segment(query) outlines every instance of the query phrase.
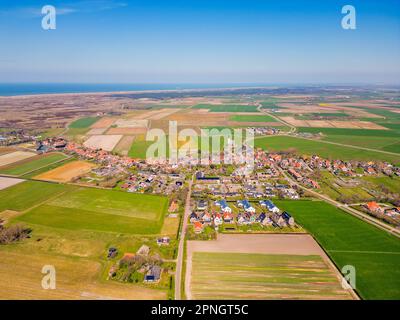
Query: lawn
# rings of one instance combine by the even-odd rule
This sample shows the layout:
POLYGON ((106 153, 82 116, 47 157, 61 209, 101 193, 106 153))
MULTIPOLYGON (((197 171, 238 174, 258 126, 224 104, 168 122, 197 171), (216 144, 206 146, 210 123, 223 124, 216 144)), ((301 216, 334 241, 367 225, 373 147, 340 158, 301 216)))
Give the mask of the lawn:
POLYGON ((211 112, 258 112, 257 106, 253 105, 249 105, 229 104, 214 105, 212 104, 199 104, 192 107, 194 109, 207 109, 211 112))
POLYGON ((279 207, 291 213, 300 224, 312 234, 340 269, 347 264, 356 267, 356 290, 363 299, 400 299, 400 271, 398 267, 400 263, 400 240, 384 231, 377 228, 324 202, 318 201, 301 201, 277 200, 273 202, 279 207))
POLYGON ((47 183, 35 181, 27 181, 16 185, 0 191, 0 212, 7 209, 11 210, 20 211, 26 210, 30 208, 35 205, 39 204, 68 190, 72 187, 70 186, 57 184, 47 183))
POLYGON ((358 148, 346 147, 325 143, 322 141, 304 139, 286 136, 272 136, 255 139, 255 147, 257 147, 272 151, 295 150, 298 154, 317 155, 322 157, 331 159, 354 160, 376 160, 387 161, 397 163, 400 161, 400 155, 398 156, 376 152, 357 149, 358 148))
POLYGON ((73 122, 69 125, 69 128, 79 129, 80 128, 87 128, 89 127, 100 119, 99 117, 85 117, 87 118, 82 118, 77 120, 73 122))
POLYGON ((194 299, 298 299, 349 299, 350 295, 341 288, 340 284, 332 271, 327 266, 320 256, 283 255, 236 253, 216 253, 194 252, 192 259, 191 291, 194 299))
POLYGON ((271 116, 267 115, 234 115, 229 118, 230 121, 243 122, 277 122, 277 120, 271 116))
POLYGON ((158 234, 162 226, 165 212, 169 201, 166 197, 151 195, 135 194, 124 192, 91 188, 75 188, 60 197, 51 200, 17 218, 17 220, 33 224, 72 230, 89 230, 135 234, 158 234))
POLYGON ((51 154, 46 154, 28 161, 24 161, 23 163, 14 165, 5 169, 1 170, 0 169, 0 173, 11 175, 20 176, 26 174, 30 172, 50 165, 55 162, 60 161, 67 158, 67 156, 61 153, 53 153, 51 154))

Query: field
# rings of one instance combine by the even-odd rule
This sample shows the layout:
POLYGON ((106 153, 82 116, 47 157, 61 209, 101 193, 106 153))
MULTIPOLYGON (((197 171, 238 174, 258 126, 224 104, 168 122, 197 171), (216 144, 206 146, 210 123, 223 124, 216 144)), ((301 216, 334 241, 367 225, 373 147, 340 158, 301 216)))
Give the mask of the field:
POLYGON ((258 107, 254 105, 247 105, 227 104, 219 104, 221 105, 213 104, 199 104, 192 107, 194 109, 207 109, 211 112, 258 112, 258 107))
POLYGON ((398 156, 376 152, 374 151, 361 150, 356 148, 342 146, 325 143, 322 141, 316 141, 286 136, 274 136, 270 137, 255 139, 255 146, 272 151, 295 150, 297 153, 311 155, 316 154, 322 157, 330 159, 355 160, 379 160, 397 163, 400 161, 400 155, 398 156))
POLYGON ((20 151, 16 151, 14 152, 8 153, 0 155, 0 167, 10 165, 10 164, 30 158, 36 155, 35 153, 31 152, 20 151))
POLYGON ((4 210, 10 210, 21 211, 26 210, 51 198, 55 196, 59 195, 69 189, 69 186, 62 185, 35 181, 27 181, 8 188, 0 191, 0 212, 4 210))
POLYGON ((280 255, 233 253, 214 253, 194 252, 193 257, 193 275, 191 285, 194 299, 325 299, 351 299, 350 295, 343 289, 332 271, 327 266, 320 256, 280 255))
POLYGON ((230 121, 243 122, 270 122, 268 123, 278 122, 276 119, 271 116, 267 115, 234 115, 229 118, 230 121))
POLYGON ((100 119, 97 117, 85 117, 87 118, 82 118, 77 120, 73 122, 68 126, 71 128, 78 128, 76 129, 83 128, 88 128, 100 119))
POLYGON ((68 182, 79 176, 89 172, 97 165, 84 161, 73 161, 51 170, 40 174, 34 177, 35 179, 42 180, 60 182, 68 182))
POLYGON ((135 138, 135 136, 123 136, 123 137, 115 147, 113 151, 120 154, 124 156, 128 155, 128 153, 132 145, 135 138))
POLYGON ((377 228, 328 204, 318 201, 291 201, 277 200, 273 202, 279 207, 291 213, 299 223, 311 233, 322 246, 338 267, 341 268, 346 265, 353 265, 356 269, 356 290, 363 299, 400 299, 400 271, 398 267, 400 263, 400 240, 377 228))
POLYGON ((361 129, 361 130, 365 129, 372 130, 385 130, 386 128, 377 124, 377 123, 366 121, 361 121, 357 120, 349 121, 325 120, 313 120, 301 119, 290 116, 280 116, 281 119, 290 124, 297 127, 302 127, 323 128, 356 129, 361 129))
POLYGON ((20 176, 50 165, 56 162, 63 160, 67 158, 64 154, 60 153, 51 153, 43 155, 33 158, 35 159, 28 159, 27 161, 23 161, 23 163, 18 163, 7 167, 0 170, 0 173, 11 175, 20 176))
POLYGON ((4 177, 0 177, 0 190, 2 190, 17 184, 22 182, 25 180, 21 179, 10 178, 4 177))
POLYGON ((90 230, 134 234, 155 234, 159 233, 162 226, 165 211, 168 202, 166 197, 134 194, 123 192, 90 188, 75 188, 59 197, 52 199, 17 218, 17 220, 29 223, 51 227, 73 230, 90 230))
POLYGON ((102 149, 106 151, 112 151, 114 148, 118 143, 122 137, 122 135, 93 135, 84 142, 85 146, 89 148, 98 149, 102 149))
POLYGON ((138 140, 134 140, 132 145, 128 153, 128 156, 134 158, 142 159, 146 159, 146 153, 149 146, 154 143, 152 141, 138 140))

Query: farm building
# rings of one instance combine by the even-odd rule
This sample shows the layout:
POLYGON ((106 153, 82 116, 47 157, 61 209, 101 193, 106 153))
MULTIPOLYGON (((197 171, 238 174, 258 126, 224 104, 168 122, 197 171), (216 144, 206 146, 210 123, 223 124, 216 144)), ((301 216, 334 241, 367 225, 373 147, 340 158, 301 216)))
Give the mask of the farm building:
POLYGON ((160 279, 162 270, 160 266, 154 265, 150 267, 150 268, 146 274, 144 280, 144 282, 158 282, 160 279))

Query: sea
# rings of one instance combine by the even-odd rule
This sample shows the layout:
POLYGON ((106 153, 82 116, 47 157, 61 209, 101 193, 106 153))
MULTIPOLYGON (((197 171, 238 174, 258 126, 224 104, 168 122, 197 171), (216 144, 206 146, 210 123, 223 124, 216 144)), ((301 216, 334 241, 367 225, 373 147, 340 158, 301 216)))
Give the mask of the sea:
POLYGON ((107 92, 130 91, 166 90, 200 89, 215 88, 226 88, 259 86, 255 84, 99 84, 77 83, 0 83, 0 96, 11 96, 26 95, 47 94, 76 93, 90 93, 107 92))

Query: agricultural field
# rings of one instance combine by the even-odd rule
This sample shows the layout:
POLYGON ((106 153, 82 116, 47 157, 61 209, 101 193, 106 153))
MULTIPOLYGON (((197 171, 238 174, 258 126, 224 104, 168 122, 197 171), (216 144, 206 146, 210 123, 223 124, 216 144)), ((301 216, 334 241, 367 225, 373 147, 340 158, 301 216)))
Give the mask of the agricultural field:
POLYGON ((229 118, 230 121, 243 122, 267 122, 269 123, 278 122, 274 117, 267 115, 234 115, 229 118))
POLYGON ((123 135, 92 135, 84 142, 84 146, 94 149, 101 149, 107 151, 112 151, 121 139, 123 135))
POLYGON ((49 154, 42 155, 32 158, 30 158, 24 161, 8 166, 4 168, 0 169, 0 173, 9 175, 20 176, 24 175, 42 168, 45 168, 52 164, 64 160, 68 157, 61 153, 47 153, 49 154))
POLYGON ((193 105, 192 109, 207 109, 211 112, 257 112, 259 111, 257 106, 253 105, 248 105, 228 104, 198 104, 194 106, 193 105))
POLYGON ((191 290, 194 299, 325 299, 351 299, 351 295, 341 288, 339 281, 320 256, 312 255, 283 255, 236 253, 216 253, 194 252, 193 259, 191 290))
POLYGON ((276 151, 293 150, 300 154, 312 155, 316 154, 322 157, 330 159, 355 160, 376 160, 387 161, 395 163, 400 163, 400 154, 399 156, 372 151, 362 150, 356 148, 348 147, 326 143, 322 141, 318 141, 286 136, 272 136, 270 137, 259 138, 255 139, 255 147, 262 148, 271 151, 276 151))
POLYGON ((78 177, 91 171, 96 165, 92 163, 85 161, 73 161, 67 163, 63 165, 50 170, 33 177, 34 179, 50 181, 59 182, 69 182, 78 177))
POLYGON ((398 267, 400 263, 400 239, 328 204, 320 201, 301 201, 277 200, 273 202, 279 207, 291 213, 302 226, 313 235, 338 267, 340 269, 347 265, 355 266, 356 270, 356 292, 364 299, 400 299, 400 271, 398 267))
POLYGON ((87 118, 82 118, 77 120, 73 122, 69 125, 69 128, 73 128, 77 129, 84 128, 88 128, 100 119, 97 117, 85 117, 87 118))
POLYGON ((22 182, 25 180, 21 179, 12 178, 4 177, 0 177, 0 190, 2 190, 17 184, 22 182))
POLYGON ((108 190, 76 187, 59 197, 51 199, 39 206, 34 208, 16 219, 27 223, 72 230, 90 230, 110 232, 118 232, 132 234, 155 234, 159 233, 162 226, 164 215, 168 201, 165 197, 149 195, 144 195, 108 190))
POLYGON ((7 166, 14 163, 31 158, 35 156, 36 154, 32 152, 20 151, 13 151, 15 152, 7 153, 0 155, 0 167, 7 166))

